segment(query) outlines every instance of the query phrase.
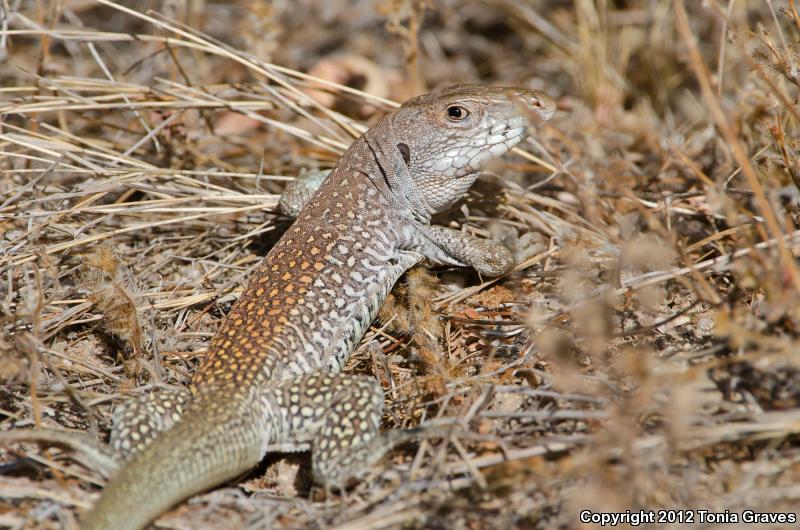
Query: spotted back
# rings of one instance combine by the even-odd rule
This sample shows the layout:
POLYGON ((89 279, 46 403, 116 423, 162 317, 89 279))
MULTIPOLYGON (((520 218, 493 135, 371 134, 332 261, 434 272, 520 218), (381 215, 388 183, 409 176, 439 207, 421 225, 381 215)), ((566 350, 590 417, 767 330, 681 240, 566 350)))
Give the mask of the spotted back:
MULTIPOLYGON (((419 254, 399 248, 404 236, 385 198, 368 177, 370 167, 363 167, 364 156, 351 156, 343 159, 293 225, 268 254, 250 278, 249 283, 211 343, 209 352, 192 382, 194 395, 204 388, 229 383, 236 385, 259 384, 269 379, 278 380, 324 368, 335 372, 340 370, 350 352, 368 327, 394 283, 406 269, 422 259, 419 254)), ((368 149, 363 145, 350 148, 359 152, 368 149)))

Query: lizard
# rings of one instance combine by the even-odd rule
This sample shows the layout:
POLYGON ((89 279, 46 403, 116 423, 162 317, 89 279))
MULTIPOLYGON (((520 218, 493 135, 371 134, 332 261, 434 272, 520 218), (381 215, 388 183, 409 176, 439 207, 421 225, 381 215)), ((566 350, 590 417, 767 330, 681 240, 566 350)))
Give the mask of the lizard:
POLYGON ((499 276, 511 270, 516 262, 512 251, 502 244, 431 223, 431 217, 464 196, 488 160, 501 156, 524 139, 532 126, 551 119, 557 106, 544 92, 526 89, 460 85, 410 99, 356 139, 324 180, 317 175, 301 185, 301 207, 287 207, 297 218, 251 274, 249 282, 216 333, 188 389, 157 393, 124 402, 113 411, 111 445, 123 460, 81 525, 84 530, 134 530, 144 528, 157 516, 188 497, 235 478, 257 465, 269 449, 292 444, 311 445, 313 481, 327 487, 343 487, 379 459, 387 449, 379 428, 385 398, 381 384, 373 378, 340 373, 395 283, 407 269, 425 260, 434 265, 471 266, 484 276, 499 276))

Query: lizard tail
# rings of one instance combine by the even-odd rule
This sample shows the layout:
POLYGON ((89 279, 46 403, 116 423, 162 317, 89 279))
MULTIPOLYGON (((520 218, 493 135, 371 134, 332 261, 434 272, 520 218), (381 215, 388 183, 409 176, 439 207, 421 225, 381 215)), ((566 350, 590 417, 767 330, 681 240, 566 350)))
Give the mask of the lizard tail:
POLYGON ((106 487, 97 503, 84 519, 81 530, 140 530, 159 515, 183 499, 231 479, 254 467, 263 455, 263 442, 265 434, 254 416, 254 411, 226 409, 220 402, 207 407, 190 407, 172 428, 160 434, 152 443, 136 454, 123 466, 106 487))

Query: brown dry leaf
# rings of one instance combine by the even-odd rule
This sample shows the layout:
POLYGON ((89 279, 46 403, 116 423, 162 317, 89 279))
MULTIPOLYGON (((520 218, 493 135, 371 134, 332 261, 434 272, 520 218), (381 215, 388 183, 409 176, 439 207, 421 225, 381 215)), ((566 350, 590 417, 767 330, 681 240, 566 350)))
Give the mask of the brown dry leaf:
MULTIPOLYGON (((309 75, 328 81, 364 91, 372 95, 387 99, 396 99, 403 96, 396 91, 401 77, 393 70, 382 68, 366 57, 351 54, 329 56, 317 62, 309 71, 309 75)), ((342 111, 346 114, 352 112, 358 117, 363 118, 372 115, 376 110, 374 106, 367 104, 360 104, 356 105, 348 104, 347 99, 337 98, 336 94, 322 90, 310 89, 304 89, 304 92, 325 107, 342 111)))
POLYGON ((259 127, 260 122, 255 119, 237 112, 227 111, 221 114, 214 124, 214 130, 216 134, 227 136, 238 136, 243 135, 259 127))
POLYGON ((85 284, 91 291, 90 299, 103 314, 102 326, 110 333, 122 340, 130 349, 133 356, 140 356, 145 353, 142 330, 135 297, 129 280, 130 274, 115 254, 109 245, 102 244, 97 246, 94 252, 85 255, 85 284))

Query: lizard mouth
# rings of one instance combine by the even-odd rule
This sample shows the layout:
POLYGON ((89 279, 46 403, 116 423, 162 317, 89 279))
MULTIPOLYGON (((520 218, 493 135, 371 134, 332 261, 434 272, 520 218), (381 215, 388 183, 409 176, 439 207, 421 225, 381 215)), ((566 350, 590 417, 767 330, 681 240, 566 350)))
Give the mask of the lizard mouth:
POLYGON ((520 116, 515 117, 495 123, 485 128, 471 139, 467 147, 461 149, 459 155, 464 163, 456 172, 456 176, 465 176, 477 172, 486 161, 500 156, 510 150, 524 139, 528 133, 528 120, 520 116))
MULTIPOLYGON (((509 117, 488 122, 467 138, 462 139, 454 146, 445 151, 435 163, 430 164, 430 170, 441 175, 460 178, 472 175, 479 171, 484 163, 505 153, 521 142, 528 135, 530 123, 526 117, 521 115, 514 115, 509 117)), ((459 133, 453 132, 451 139, 456 140, 459 133)))

